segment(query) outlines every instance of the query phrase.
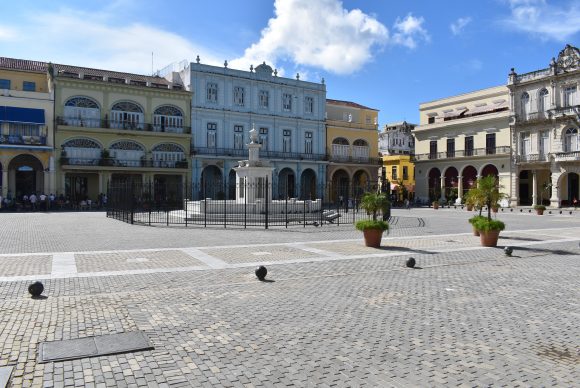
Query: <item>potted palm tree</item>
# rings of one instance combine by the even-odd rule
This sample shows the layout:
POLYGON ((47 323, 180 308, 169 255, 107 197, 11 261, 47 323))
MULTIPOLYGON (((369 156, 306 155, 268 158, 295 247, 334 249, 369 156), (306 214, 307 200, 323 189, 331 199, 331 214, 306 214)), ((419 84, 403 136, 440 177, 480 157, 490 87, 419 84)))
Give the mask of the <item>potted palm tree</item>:
POLYGON ((360 207, 373 217, 371 220, 363 220, 357 221, 355 225, 356 229, 363 232, 365 242, 365 246, 377 248, 380 247, 382 236, 384 231, 389 229, 389 225, 387 221, 383 220, 378 220, 377 217, 380 211, 383 215, 388 212, 390 203, 387 197, 384 193, 378 193, 368 192, 363 195, 360 202, 360 207))
POLYGON ((535 205, 534 208, 536 211, 537 215, 543 215, 543 213, 546 209, 546 206, 542 205, 535 205))
MULTIPOLYGON (((479 199, 479 205, 487 206, 487 217, 482 217, 473 221, 473 226, 479 231, 481 243, 482 246, 493 247, 497 246, 497 242, 501 231, 505 229, 505 224, 501 221, 492 219, 491 216, 492 207, 499 206, 499 202, 507 196, 505 194, 500 192, 497 178, 489 174, 488 176, 477 180, 477 190, 476 192, 479 199)), ((481 206, 480 208, 480 215, 481 213, 481 206)))

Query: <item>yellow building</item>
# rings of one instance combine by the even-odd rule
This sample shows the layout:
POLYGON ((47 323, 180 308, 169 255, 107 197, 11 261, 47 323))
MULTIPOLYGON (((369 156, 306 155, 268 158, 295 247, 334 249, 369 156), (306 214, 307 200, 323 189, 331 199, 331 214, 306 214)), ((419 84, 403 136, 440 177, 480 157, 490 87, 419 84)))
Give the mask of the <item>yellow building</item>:
POLYGON ((45 63, 41 62, 0 57, 0 193, 2 197, 10 199, 12 205, 19 207, 24 205, 23 196, 47 194, 55 190, 54 182, 55 168, 53 153, 53 101, 48 89, 45 63))
POLYGON ((383 131, 379 135, 379 151, 382 156, 384 173, 385 178, 389 180, 390 184, 390 191, 395 197, 397 201, 410 200, 414 199, 415 178, 414 175, 414 162, 411 155, 414 154, 414 139, 412 132, 416 125, 404 121, 386 124, 383 131))
POLYGON ((511 140, 509 122, 509 89, 502 85, 420 104, 420 125, 413 130, 415 143, 416 196, 425 202, 437 200, 446 203, 451 202, 460 203, 468 190, 474 186, 477 179, 490 175, 497 176, 502 192, 511 195, 513 187, 511 183, 511 140))
POLYGON ((329 164, 327 170, 327 179, 331 184, 332 190, 329 194, 334 201, 340 196, 344 198, 357 197, 377 183, 378 170, 381 164, 381 160, 378 156, 378 110, 366 107, 353 102, 327 99, 326 103, 327 121, 327 153, 329 157, 329 164))
POLYGON ((414 196, 415 179, 414 174, 414 164, 410 154, 402 154, 400 155, 386 155, 382 157, 383 163, 383 167, 385 170, 385 177, 390 183, 391 194, 396 194, 396 201, 402 201, 406 199, 412 200, 414 196))
POLYGON ((164 78, 56 64, 49 66, 50 87, 54 94, 56 118, 55 145, 58 158, 57 191, 66 195, 73 203, 86 199, 97 200, 100 193, 105 193, 109 186, 124 183, 172 183, 177 187, 187 182, 191 138, 190 121, 191 94, 180 86, 174 85, 164 78))

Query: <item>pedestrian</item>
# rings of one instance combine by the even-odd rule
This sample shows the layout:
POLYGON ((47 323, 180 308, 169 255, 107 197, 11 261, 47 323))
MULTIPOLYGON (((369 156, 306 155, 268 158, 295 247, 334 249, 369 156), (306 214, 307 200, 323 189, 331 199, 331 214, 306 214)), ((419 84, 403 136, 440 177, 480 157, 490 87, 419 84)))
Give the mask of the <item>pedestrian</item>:
POLYGON ((410 210, 410 201, 407 199, 405 199, 404 204, 406 209, 409 210, 410 210))
POLYGON ((578 201, 576 197, 574 197, 573 202, 574 209, 576 209, 578 204, 578 201))
POLYGON ((44 211, 48 210, 47 207, 47 196, 46 196, 43 191, 39 197, 40 202, 40 206, 41 210, 45 210, 44 211))
POLYGON ((29 197, 30 202, 32 207, 32 210, 35 211, 37 210, 37 199, 38 199, 35 193, 32 193, 29 197))

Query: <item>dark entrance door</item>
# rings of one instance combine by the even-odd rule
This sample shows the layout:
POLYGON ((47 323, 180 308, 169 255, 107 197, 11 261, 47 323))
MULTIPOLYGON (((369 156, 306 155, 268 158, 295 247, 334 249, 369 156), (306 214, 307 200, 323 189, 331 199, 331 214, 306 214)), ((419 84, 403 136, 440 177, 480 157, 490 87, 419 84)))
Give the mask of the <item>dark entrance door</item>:
POLYGON ((568 195, 569 205, 573 205, 573 199, 580 200, 579 195, 579 175, 575 173, 570 173, 568 176, 568 195))
POLYGON ((15 178, 15 186, 17 196, 22 197, 24 194, 29 195, 36 192, 36 172, 30 168, 25 167, 21 167, 16 171, 15 178))

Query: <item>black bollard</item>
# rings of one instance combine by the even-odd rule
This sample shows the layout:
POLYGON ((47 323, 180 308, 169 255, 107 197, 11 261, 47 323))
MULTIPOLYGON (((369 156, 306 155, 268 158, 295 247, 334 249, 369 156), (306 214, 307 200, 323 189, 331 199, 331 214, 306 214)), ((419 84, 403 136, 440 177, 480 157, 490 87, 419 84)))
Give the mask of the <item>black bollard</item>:
POLYGON ((508 246, 507 246, 505 247, 504 248, 504 252, 506 256, 510 256, 511 257, 513 252, 513 248, 508 246))
POLYGON ((255 271, 255 274, 260 281, 263 281, 265 278, 267 274, 267 270, 266 267, 262 266, 258 266, 255 271))
POLYGON ((415 259, 412 257, 410 257, 406 262, 406 267, 410 268, 414 268, 416 263, 415 259))
POLYGON ((44 290, 44 287, 42 283, 38 281, 35 282, 28 286, 28 290, 29 292, 33 297, 37 297, 41 295, 44 290))

